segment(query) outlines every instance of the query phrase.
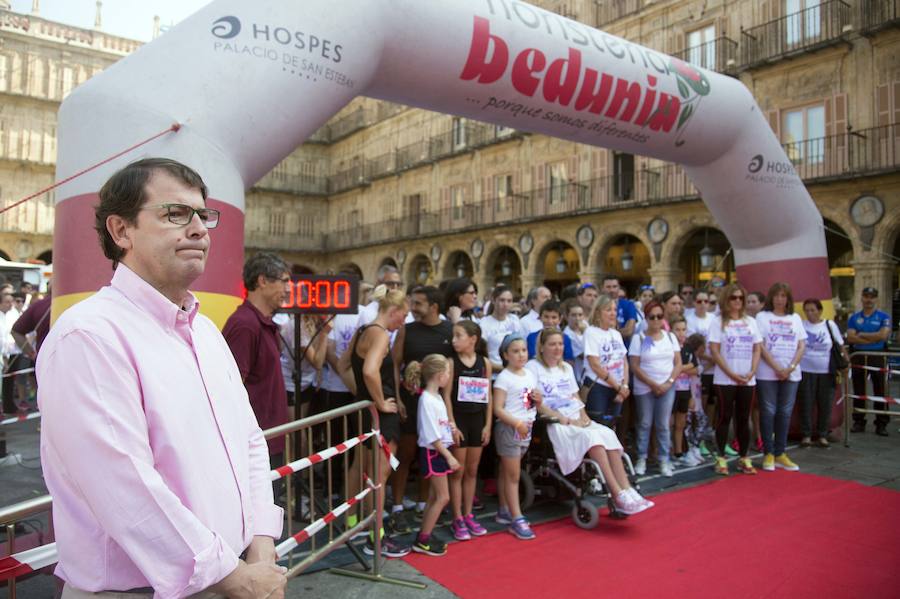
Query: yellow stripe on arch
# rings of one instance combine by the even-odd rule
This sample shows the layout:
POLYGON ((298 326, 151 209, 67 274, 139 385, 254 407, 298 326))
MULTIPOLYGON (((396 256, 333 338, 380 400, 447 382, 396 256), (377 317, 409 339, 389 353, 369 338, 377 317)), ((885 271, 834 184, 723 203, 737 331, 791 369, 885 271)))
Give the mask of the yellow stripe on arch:
MULTIPOLYGON (((201 312, 215 323, 217 327, 221 330, 229 317, 243 301, 241 297, 217 293, 198 291, 194 292, 200 302, 201 312)), ((71 307, 94 294, 96 292, 82 292, 53 297, 51 313, 51 325, 66 310, 71 307)))
MULTIPOLYGON (((821 316, 822 320, 833 320, 835 316, 835 312, 833 299, 820 299, 823 308, 821 316)), ((803 301, 799 302, 795 302, 794 307, 795 311, 801 318, 805 320, 805 314, 803 308, 803 301)))

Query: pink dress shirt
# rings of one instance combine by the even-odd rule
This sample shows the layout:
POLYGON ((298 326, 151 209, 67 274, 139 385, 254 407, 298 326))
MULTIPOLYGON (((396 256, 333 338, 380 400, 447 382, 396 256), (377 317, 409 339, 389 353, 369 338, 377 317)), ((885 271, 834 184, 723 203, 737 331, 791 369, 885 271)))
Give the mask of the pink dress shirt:
POLYGON ((284 513, 273 501, 267 445, 252 411, 229 347, 212 321, 198 313, 199 304, 192 294, 182 310, 124 265, 118 265, 110 285, 64 312, 44 342, 37 364, 38 400, 42 416, 41 455, 45 479, 53 498, 53 518, 59 558, 56 574, 76 588, 87 591, 122 590, 153 586, 157 598, 187 597, 216 583, 238 566, 238 556, 257 535, 280 537, 284 513))

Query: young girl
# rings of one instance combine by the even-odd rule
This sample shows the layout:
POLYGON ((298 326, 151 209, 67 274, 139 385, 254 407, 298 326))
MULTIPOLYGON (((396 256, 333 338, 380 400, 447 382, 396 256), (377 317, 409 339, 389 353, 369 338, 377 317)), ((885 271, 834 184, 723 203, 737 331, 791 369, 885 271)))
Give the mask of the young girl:
POLYGON ((453 326, 453 382, 451 401, 455 423, 461 434, 461 441, 451 452, 463 467, 451 474, 450 487, 451 504, 454 518, 451 528, 455 539, 462 541, 487 534, 486 529, 476 521, 472 512, 479 465, 483 447, 489 443, 491 435, 492 409, 490 398, 491 365, 487 357, 487 349, 478 324, 468 320, 461 320, 453 326))
POLYGON ((688 412, 692 403, 692 380, 699 374, 699 362, 694 349, 684 346, 687 339, 687 323, 683 317, 677 316, 669 323, 680 346, 682 367, 676 378, 674 385, 675 389, 673 444, 674 459, 678 465, 693 466, 697 465, 692 456, 688 457, 685 452, 684 437, 688 412))
POLYGON ((584 348, 585 344, 584 337, 587 327, 587 323, 585 319, 584 308, 575 300, 567 300, 568 304, 566 308, 566 317, 567 325, 564 330, 564 334, 570 339, 574 357, 574 361, 573 365, 576 381, 582 381, 584 370, 584 348))
MULTIPOLYGON (((701 444, 705 441, 714 441, 714 436, 703 408, 703 400, 702 383, 699 375, 692 375, 690 379, 691 402, 687 418, 685 432, 688 448, 687 457, 691 465, 698 465, 704 462, 701 450, 701 444)), ((700 360, 704 360, 706 339, 703 335, 696 333, 689 336, 685 341, 683 348, 688 348, 700 360)))
POLYGON ((548 433, 560 469, 566 475, 578 468, 587 453, 598 464, 616 504, 624 514, 635 514, 653 506, 631 487, 622 462, 622 446, 612 429, 592 421, 585 412, 584 405, 578 398, 578 388, 572 367, 563 360, 563 335, 558 329, 544 328, 537 338, 537 358, 528 362, 525 367, 536 376, 543 400, 540 409, 541 413, 555 418, 559 421, 548 426, 548 433))
POLYGON ((512 290, 508 287, 499 285, 492 291, 488 315, 479 322, 482 329, 482 337, 487 343, 490 360, 495 373, 503 369, 499 349, 502 341, 509 334, 523 334, 519 319, 512 311, 514 300, 512 290))
POLYGON ((496 378, 493 396, 494 412, 497 419, 494 434, 494 440, 497 453, 500 457, 499 509, 496 518, 497 523, 509 525, 509 531, 519 539, 529 540, 535 537, 526 518, 521 513, 519 501, 519 480, 521 460, 530 443, 532 427, 541 398, 534 375, 524 367, 528 360, 526 340, 519 334, 509 334, 503 340, 499 349, 505 368, 496 378))
POLYGON ((440 557, 446 553, 446 543, 432 534, 441 512, 450 500, 447 475, 460 469, 460 465, 449 449, 453 444, 453 428, 447 413, 446 407, 439 390, 450 383, 450 372, 448 359, 438 354, 430 354, 423 359, 421 363, 414 361, 408 364, 405 371, 406 381, 417 388, 424 382, 424 387, 419 398, 418 419, 419 468, 425 478, 430 481, 428 498, 420 530, 412 549, 417 552, 440 557))

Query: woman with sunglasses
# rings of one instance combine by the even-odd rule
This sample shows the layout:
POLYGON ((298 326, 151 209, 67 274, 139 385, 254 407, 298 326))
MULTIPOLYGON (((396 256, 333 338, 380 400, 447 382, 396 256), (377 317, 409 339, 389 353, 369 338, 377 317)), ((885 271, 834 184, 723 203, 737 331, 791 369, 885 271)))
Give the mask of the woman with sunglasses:
POLYGON ((734 419, 735 435, 738 440, 740 458, 738 464, 739 471, 746 474, 757 474, 747 454, 749 449, 749 421, 757 370, 760 358, 762 340, 755 320, 745 314, 746 290, 738 283, 732 283, 724 287, 721 296, 721 314, 714 319, 710 326, 709 343, 710 354, 715 364, 714 381, 718 395, 719 415, 716 436, 719 454, 716 460, 715 473, 727 476, 729 472, 724 453, 732 418, 734 419))
POLYGON ((776 467, 791 471, 799 471, 799 466, 790 459, 785 452, 789 425, 801 377, 800 362, 805 351, 807 335, 800 318, 794 311, 794 304, 790 286, 786 283, 776 282, 770 288, 762 311, 757 314, 756 321, 763 339, 758 375, 758 391, 760 402, 760 425, 765 454, 762 467, 766 471, 774 471, 776 467))
POLYGON ((617 302, 605 294, 599 296, 590 319, 590 324, 584 335, 584 378, 583 385, 588 389, 586 399, 587 409, 592 416, 599 415, 605 418, 610 428, 614 428, 615 421, 621 413, 623 403, 629 394, 627 352, 622 336, 617 329, 617 302))
POLYGON ((670 421, 675 398, 675 381, 681 370, 680 346, 674 335, 663 328, 664 308, 659 302, 651 301, 644 309, 647 326, 646 332, 633 336, 629 350, 629 358, 631 369, 635 376, 634 389, 638 415, 637 445, 638 459, 635 465, 635 474, 645 475, 651 427, 655 428, 657 447, 661 473, 667 477, 673 476, 673 468, 670 459, 670 421))
POLYGON ((444 304, 445 316, 453 325, 463 319, 470 320, 476 320, 474 316, 474 311, 477 306, 478 298, 478 289, 476 284, 470 279, 466 277, 461 277, 448 282, 445 289, 445 300, 444 304))

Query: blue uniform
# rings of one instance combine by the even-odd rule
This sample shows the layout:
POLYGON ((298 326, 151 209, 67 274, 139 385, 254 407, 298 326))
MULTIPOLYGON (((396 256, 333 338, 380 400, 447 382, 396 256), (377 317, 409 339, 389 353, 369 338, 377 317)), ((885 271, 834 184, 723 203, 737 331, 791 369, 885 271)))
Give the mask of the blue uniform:
MULTIPOLYGON (((862 311, 853 314, 848 321, 848 329, 852 329, 858 333, 877 333, 886 327, 889 331, 891 327, 890 316, 884 312, 876 309, 868 318, 862 311)), ((880 351, 886 349, 886 341, 866 344, 854 344, 852 349, 860 351, 880 351)))
MULTIPOLYGON (((536 343, 540 330, 527 335, 526 341, 529 359, 534 359, 536 356, 536 343)), ((573 361, 575 359, 571 340, 567 335, 563 335, 564 345, 563 361, 573 361)))
MULTIPOLYGON (((621 330, 629 320, 634 320, 636 326, 638 322, 638 312, 634 302, 627 299, 619 299, 617 302, 617 328, 621 330)), ((626 347, 629 347, 631 337, 624 338, 623 336, 626 347)))

